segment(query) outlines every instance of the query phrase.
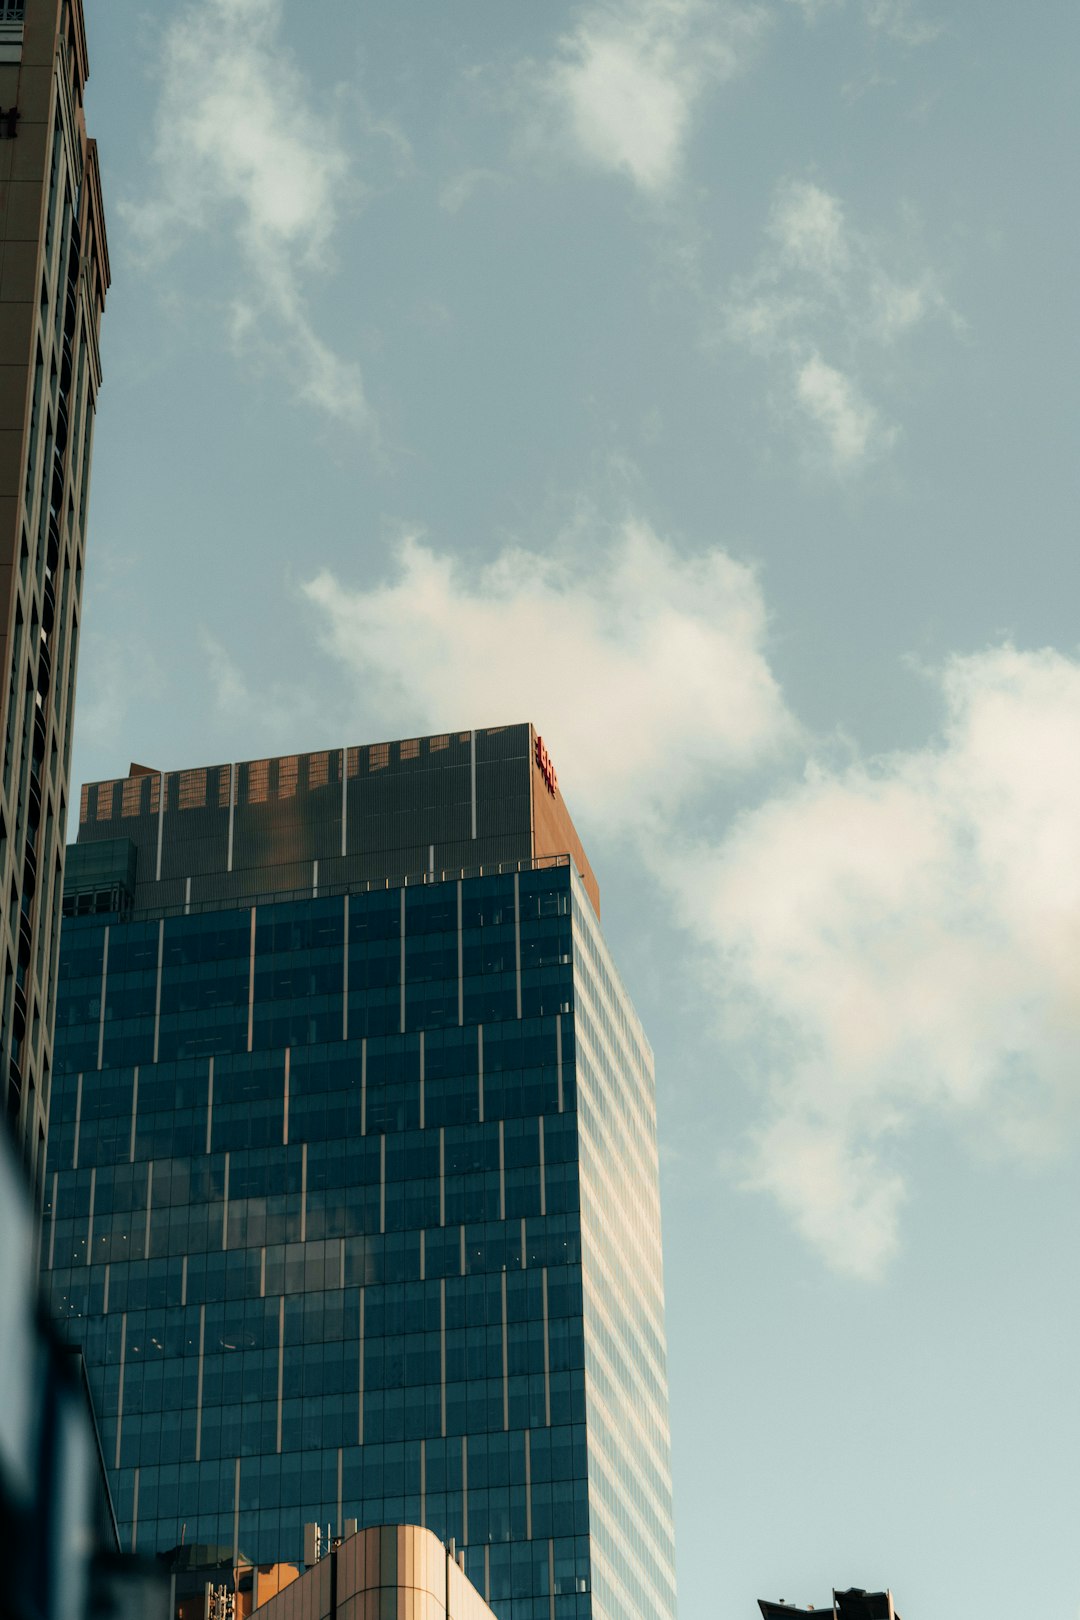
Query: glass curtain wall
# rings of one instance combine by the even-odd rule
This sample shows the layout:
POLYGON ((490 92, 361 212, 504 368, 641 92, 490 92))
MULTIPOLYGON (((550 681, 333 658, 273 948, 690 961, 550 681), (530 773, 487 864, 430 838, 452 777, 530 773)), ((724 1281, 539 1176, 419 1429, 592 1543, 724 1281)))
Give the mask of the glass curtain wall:
POLYGON ((146 1553, 197 1542, 260 1564, 299 1557, 304 1522, 419 1523, 464 1547, 466 1573, 504 1620, 671 1615, 670 1512, 651 1057, 608 961, 576 873, 565 867, 190 915, 70 918, 63 926, 44 1249, 53 1305, 85 1352, 124 1543, 146 1553))

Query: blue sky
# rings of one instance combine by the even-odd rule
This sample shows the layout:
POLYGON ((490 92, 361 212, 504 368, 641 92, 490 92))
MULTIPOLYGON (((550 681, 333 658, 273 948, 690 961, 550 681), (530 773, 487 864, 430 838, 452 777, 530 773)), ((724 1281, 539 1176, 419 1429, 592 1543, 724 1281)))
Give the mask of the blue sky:
POLYGON ((655 1043, 660 1098, 679 1565, 683 1616, 749 1615, 759 1594, 822 1604, 832 1585, 890 1585, 913 1620, 1045 1612, 1077 1614, 1076 1284, 1080 885, 1080 658, 1077 653, 1075 208, 1070 207, 1079 17, 1063 0, 1021 7, 998 0, 549 0, 544 4, 242 0, 89 1, 89 122, 101 145, 114 279, 104 329, 75 759, 77 780, 122 774, 132 758, 167 768, 531 717, 543 732, 602 886, 605 929, 655 1043))

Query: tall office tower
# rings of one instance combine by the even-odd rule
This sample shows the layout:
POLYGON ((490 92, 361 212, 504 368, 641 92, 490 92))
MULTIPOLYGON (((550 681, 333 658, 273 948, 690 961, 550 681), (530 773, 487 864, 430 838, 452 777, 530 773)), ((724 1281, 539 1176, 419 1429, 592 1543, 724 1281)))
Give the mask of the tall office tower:
POLYGON ((298 1560, 304 1525, 417 1523, 464 1548, 465 1572, 502 1620, 670 1620, 675 1611, 653 1058, 599 930, 598 892, 540 737, 520 725, 164 774, 142 771, 86 789, 68 862, 44 1247, 55 1307, 85 1350, 125 1543, 143 1551, 197 1545, 216 1566, 298 1560))
POLYGON ((60 921, 71 736, 92 431, 100 371, 98 338, 109 274, 96 145, 87 139, 82 102, 88 67, 81 0, 0 0, 0 640, 0 725, 4 739, 0 809, 0 1092, 34 1180, 41 1181, 50 1101, 57 938, 60 921))

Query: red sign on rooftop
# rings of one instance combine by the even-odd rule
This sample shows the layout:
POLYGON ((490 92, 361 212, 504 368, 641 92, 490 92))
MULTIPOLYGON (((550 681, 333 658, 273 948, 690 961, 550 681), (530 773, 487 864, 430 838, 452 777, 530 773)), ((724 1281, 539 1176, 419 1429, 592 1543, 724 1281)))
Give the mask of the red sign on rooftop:
POLYGON ((535 759, 549 792, 553 797, 557 795, 558 785, 557 775, 550 756, 541 736, 537 735, 535 742, 535 759))

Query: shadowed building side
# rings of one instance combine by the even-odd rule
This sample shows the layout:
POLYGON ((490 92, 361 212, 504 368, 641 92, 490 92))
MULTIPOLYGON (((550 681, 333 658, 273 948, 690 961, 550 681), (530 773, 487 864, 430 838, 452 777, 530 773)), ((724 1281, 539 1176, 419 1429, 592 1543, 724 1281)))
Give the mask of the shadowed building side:
MULTIPOLYGON (((133 909, 183 907, 286 892, 330 894, 395 880, 417 882, 444 872, 489 872, 518 863, 570 855, 598 915, 599 889, 541 741, 531 724, 520 724, 160 773, 134 764, 128 778, 86 785, 81 796, 77 862, 93 859, 84 846, 106 840, 127 839, 135 849, 133 909)), ((93 885, 80 881, 67 885, 89 895, 93 885)))

